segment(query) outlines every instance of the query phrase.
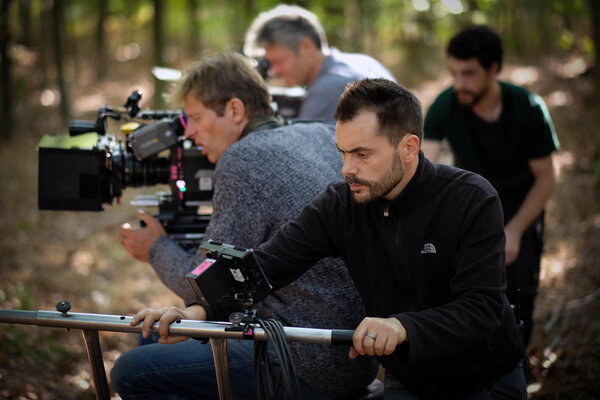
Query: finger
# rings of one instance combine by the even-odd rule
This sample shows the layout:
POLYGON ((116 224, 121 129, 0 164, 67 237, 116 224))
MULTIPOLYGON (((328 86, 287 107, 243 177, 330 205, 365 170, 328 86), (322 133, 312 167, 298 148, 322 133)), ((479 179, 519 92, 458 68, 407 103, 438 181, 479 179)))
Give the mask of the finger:
POLYGON ((181 311, 176 308, 171 308, 165 312, 162 316, 159 321, 159 335, 165 339, 169 336, 169 332, 170 326, 174 321, 182 319, 181 311))
POLYGON ((363 347, 366 355, 372 356, 375 355, 375 343, 377 339, 377 336, 374 340, 373 337, 366 334, 363 338, 363 347))
POLYGON ((146 314, 148 311, 148 309, 143 309, 133 316, 133 317, 130 323, 131 326, 135 326, 139 324, 139 322, 143 320, 144 319, 146 314))
POLYGON ((393 340, 393 338, 388 338, 386 342, 384 348, 382 356, 383 355, 387 355, 392 354, 395 350, 396 349, 398 340, 393 340))
POLYGON ((358 354, 363 355, 365 354, 365 352, 363 344, 364 337, 366 333, 365 320, 363 320, 356 329, 353 335, 353 346, 355 350, 358 354))
POLYGON ((142 330, 142 335, 145 339, 146 338, 150 337, 154 323, 157 321, 157 316, 153 313, 148 313, 145 317, 143 321, 142 330))
POLYGON ((138 218, 144 222, 147 226, 154 225, 158 222, 154 217, 145 211, 143 210, 138 210, 138 218))
POLYGON ((387 332, 389 333, 384 333, 379 336, 375 345, 376 347, 375 351, 376 355, 381 356, 390 354, 394 352, 398 340, 397 340, 394 332, 387 332))
POLYGON ((357 358, 360 354, 356 351, 354 347, 351 347, 348 355, 349 359, 353 359, 357 358))

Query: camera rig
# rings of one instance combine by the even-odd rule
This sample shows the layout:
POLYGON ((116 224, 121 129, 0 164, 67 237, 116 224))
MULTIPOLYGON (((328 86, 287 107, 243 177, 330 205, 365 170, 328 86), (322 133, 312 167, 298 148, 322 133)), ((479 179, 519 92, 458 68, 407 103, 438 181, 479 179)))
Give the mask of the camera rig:
POLYGON ((123 190, 127 187, 153 186, 159 184, 168 184, 171 189, 149 196, 137 196, 132 202, 133 206, 158 206, 157 217, 169 235, 186 249, 196 247, 201 243, 206 226, 210 220, 214 167, 200 152, 200 148, 183 136, 186 120, 181 111, 159 110, 141 110, 139 104, 143 93, 136 89, 127 99, 123 107, 117 109, 103 107, 98 110, 96 121, 70 121, 68 134, 46 134, 39 143, 38 209, 47 210, 101 211, 115 200, 119 203, 123 190), (119 121, 122 135, 117 137, 107 132, 108 119, 119 121))

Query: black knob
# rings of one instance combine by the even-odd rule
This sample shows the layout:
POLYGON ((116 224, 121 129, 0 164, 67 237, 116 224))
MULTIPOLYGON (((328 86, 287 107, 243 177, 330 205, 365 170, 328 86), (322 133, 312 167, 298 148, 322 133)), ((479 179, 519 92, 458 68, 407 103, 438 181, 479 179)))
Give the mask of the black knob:
POLYGON ((64 316, 71 308, 71 306, 70 302, 64 300, 59 302, 58 302, 56 306, 57 311, 61 312, 64 316))
POLYGON ((229 319, 231 323, 235 326, 239 326, 240 324, 243 320, 243 314, 239 312, 234 312, 230 314, 229 319))

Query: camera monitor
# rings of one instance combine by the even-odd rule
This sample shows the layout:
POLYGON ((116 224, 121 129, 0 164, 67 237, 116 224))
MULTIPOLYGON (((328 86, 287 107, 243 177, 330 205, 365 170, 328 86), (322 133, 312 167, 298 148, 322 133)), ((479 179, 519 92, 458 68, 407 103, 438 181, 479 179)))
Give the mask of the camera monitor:
POLYGON ((272 289, 262 269, 257 263, 251 249, 244 249, 210 240, 201 245, 201 249, 206 250, 206 260, 187 275, 193 289, 202 303, 212 304, 227 301, 241 301, 258 302, 270 294, 272 289))

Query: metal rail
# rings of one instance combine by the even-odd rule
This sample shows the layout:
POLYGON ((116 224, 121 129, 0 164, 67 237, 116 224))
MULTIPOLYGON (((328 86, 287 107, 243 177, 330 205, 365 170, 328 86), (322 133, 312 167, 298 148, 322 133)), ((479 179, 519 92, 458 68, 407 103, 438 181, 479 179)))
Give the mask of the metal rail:
MULTIPOLYGON (((110 400, 110 393, 103 363, 98 331, 112 331, 134 333, 141 333, 143 324, 131 327, 132 316, 84 313, 77 313, 41 310, 37 311, 0 309, 0 323, 22 324, 82 330, 94 381, 97 400, 110 400)), ((176 320, 170 326, 169 331, 172 335, 177 335, 209 339, 212 347, 220 399, 227 400, 232 399, 227 360, 226 339, 240 339, 264 341, 268 341, 268 336, 262 328, 255 326, 246 333, 239 330, 230 331, 225 329, 234 327, 233 323, 186 320, 176 320)), ((283 327, 287 340, 330 345, 334 344, 351 345, 353 330, 321 329, 293 327, 283 327)), ((152 326, 152 332, 158 333, 158 322, 152 326)))

